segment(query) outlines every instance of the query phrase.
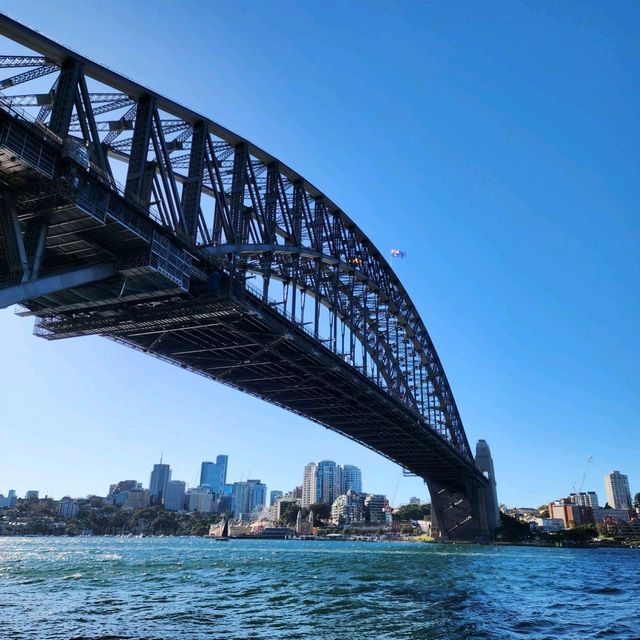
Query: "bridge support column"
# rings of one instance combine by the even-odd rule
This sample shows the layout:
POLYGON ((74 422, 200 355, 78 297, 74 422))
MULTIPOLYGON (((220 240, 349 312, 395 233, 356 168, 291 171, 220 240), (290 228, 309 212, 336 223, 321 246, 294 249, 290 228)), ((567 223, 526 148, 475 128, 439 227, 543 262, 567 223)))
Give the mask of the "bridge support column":
POLYGON ((470 479, 449 480, 432 479, 426 480, 431 495, 432 533, 434 537, 446 541, 474 541, 481 542, 490 540, 490 533, 487 523, 483 489, 470 479))
POLYGON ((485 440, 478 440, 476 448, 476 464, 480 470, 488 479, 488 485, 482 489, 486 514, 487 524, 490 531, 494 530, 500 526, 500 522, 496 483, 493 462, 489 447, 485 440))

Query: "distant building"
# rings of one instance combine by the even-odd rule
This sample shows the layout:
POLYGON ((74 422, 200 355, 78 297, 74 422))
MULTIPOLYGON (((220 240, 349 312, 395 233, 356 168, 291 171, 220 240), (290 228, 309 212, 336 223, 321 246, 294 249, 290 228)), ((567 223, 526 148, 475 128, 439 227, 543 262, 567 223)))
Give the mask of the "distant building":
POLYGON ((323 503, 331 505, 341 493, 342 483, 342 468, 333 461, 329 460, 322 460, 317 465, 315 483, 315 502, 319 503, 323 503))
POLYGON ((25 499, 28 500, 38 500, 39 498, 39 491, 37 490, 28 490, 25 495, 25 499))
POLYGON ((117 493, 125 492, 135 488, 141 488, 142 484, 134 480, 126 480, 120 481, 118 483, 110 485, 109 490, 107 497, 110 498, 114 497, 117 493))
POLYGON ((164 510, 177 512, 183 510, 185 505, 185 494, 186 484, 184 481, 172 480, 167 483, 164 498, 164 510))
POLYGON ((247 481, 250 485, 249 504, 249 512, 254 513, 261 511, 264 507, 266 503, 267 486, 259 480, 249 480, 247 481))
POLYGON ((245 482, 238 482, 234 483, 231 501, 231 507, 234 517, 238 518, 245 517, 262 510, 265 504, 267 487, 257 479, 250 479, 245 482))
POLYGON ((593 510, 591 507, 578 505, 572 502, 571 498, 564 498, 549 504, 549 517, 553 519, 561 519, 564 524, 564 528, 570 528, 581 525, 594 523, 593 510))
POLYGON ((605 476, 604 480, 607 496, 607 500, 610 506, 615 509, 631 509, 632 505, 628 477, 617 470, 614 470, 605 476))
POLYGON ((188 511, 195 511, 207 513, 212 513, 214 495, 208 487, 200 487, 188 490, 186 495, 188 511))
POLYGON ((411 505, 421 505, 421 499, 417 497, 414 496, 410 498, 409 503, 411 505))
POLYGON ((331 521, 335 524, 351 524, 365 521, 365 495, 349 490, 347 493, 340 496, 333 502, 331 510, 331 521))
POLYGON ((560 531, 565 528, 565 524, 563 519, 557 518, 545 518, 537 517, 532 520, 537 526, 541 530, 547 532, 560 531))
POLYGON ((362 493, 362 476, 361 469, 353 465, 349 465, 345 464, 342 468, 342 487, 341 485, 342 494, 346 494, 350 490, 356 493, 362 493))
POLYGON ((365 517, 368 522, 376 524, 386 522, 386 515, 387 501, 385 495, 373 494, 367 494, 364 500, 364 505, 365 517))
POLYGON ((269 505, 270 507, 274 506, 278 498, 282 497, 283 496, 283 492, 279 490, 272 490, 270 493, 270 498, 269 505))
POLYGON ((77 501, 69 497, 63 497, 60 502, 58 511, 60 516, 67 519, 76 517, 78 513, 79 509, 79 505, 77 501))
POLYGON ((571 493, 569 497, 573 503, 578 505, 583 506, 594 508, 598 508, 599 506, 597 494, 595 491, 571 493))
POLYGON ((152 503, 155 504, 162 504, 163 499, 166 486, 171 478, 171 470, 169 464, 154 464, 150 479, 149 489, 152 503))
POLYGON ((8 494, 6 497, 0 494, 0 509, 6 508, 11 509, 15 507, 17 502, 17 498, 16 491, 12 489, 13 490, 9 490, 8 494))
POLYGON ((126 498, 122 506, 123 509, 132 511, 144 508, 149 506, 151 502, 150 491, 147 489, 142 488, 142 486, 138 486, 133 488, 126 492, 126 498))
POLYGON ((226 482, 228 462, 228 455, 218 455, 215 463, 207 461, 201 463, 200 486, 209 486, 217 498, 223 495, 226 482))
POLYGON ((608 518, 625 522, 629 522, 631 518, 631 510, 625 509, 611 509, 597 508, 592 510, 594 521, 596 524, 604 522, 608 518))
POLYGON ((287 510, 292 505, 297 507, 300 506, 298 501, 292 500, 281 499, 276 502, 275 515, 274 519, 279 521, 282 516, 287 510))
POLYGON ((317 463, 311 462, 304 467, 302 491, 302 506, 308 506, 316 502, 316 492, 315 488, 316 482, 317 463))

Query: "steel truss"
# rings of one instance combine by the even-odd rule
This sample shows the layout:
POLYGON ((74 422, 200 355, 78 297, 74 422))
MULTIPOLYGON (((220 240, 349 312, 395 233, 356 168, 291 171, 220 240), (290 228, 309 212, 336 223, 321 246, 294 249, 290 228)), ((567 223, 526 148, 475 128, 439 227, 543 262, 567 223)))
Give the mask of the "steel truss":
MULTIPOLYGON (((436 434, 467 466, 469 477, 482 484, 449 383, 432 341, 410 297, 381 253, 360 229, 333 201, 282 162, 211 120, 157 94, 53 42, 6 17, 0 15, 0 34, 31 49, 34 55, 0 56, 0 70, 8 69, 1 82, 0 106, 13 118, 40 128, 50 142, 64 145, 66 155, 84 166, 93 193, 105 188, 154 221, 159 235, 189 254, 188 268, 205 279, 213 270, 223 275, 237 303, 269 310, 305 336, 309 348, 316 344, 333 356, 333 365, 364 379, 398 403, 417 425, 436 434)), ((69 294, 65 300, 40 300, 29 308, 37 315, 46 316, 47 335, 66 336, 61 327, 69 325, 69 336, 89 332, 104 334, 154 353, 173 331, 160 329, 153 348, 141 346, 120 328, 108 328, 109 318, 89 311, 80 324, 77 318, 66 315, 87 302, 69 294)), ((58 237, 66 259, 75 252, 101 249, 100 262, 113 258, 121 270, 123 258, 104 244, 91 226, 79 240, 76 222, 65 219, 58 237)), ((14 195, 25 216, 39 201, 60 208, 59 194, 47 180, 20 186, 14 195)), ((14 284, 32 268, 20 243, 11 242, 11 272, 14 284)), ((195 339, 193 353, 202 349, 210 366, 214 352, 222 367, 230 366, 223 355, 229 347, 211 340, 202 345, 195 339)), ((306 376, 284 367, 273 377, 290 389, 301 385, 306 376)), ((260 343, 259 354, 249 353, 258 363, 274 353, 274 346, 260 343)), ((180 295, 193 294, 193 287, 182 282, 180 295)), ((309 407, 301 413, 325 424, 309 407)), ((5 229, 4 237, 17 237, 14 227, 5 229)), ((117 298, 111 290, 102 306, 117 298)), ((17 226, 25 233, 26 217, 17 226)), ((326 403, 338 401, 335 393, 326 403)), ((226 383, 225 376, 213 376, 226 383)))

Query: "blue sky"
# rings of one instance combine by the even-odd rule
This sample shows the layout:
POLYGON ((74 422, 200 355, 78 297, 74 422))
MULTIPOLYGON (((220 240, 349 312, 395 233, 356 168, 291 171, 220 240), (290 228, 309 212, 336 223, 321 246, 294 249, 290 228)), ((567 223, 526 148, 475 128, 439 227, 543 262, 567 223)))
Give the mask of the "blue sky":
MULTIPOLYGON (((111 2, 108 11, 86 2, 5 2, 5 12, 72 48, 208 116, 262 146, 317 185, 351 216, 383 252, 401 247, 408 257, 393 263, 427 325, 445 367, 471 443, 485 437, 494 455, 500 500, 510 505, 537 505, 569 493, 580 482, 588 455, 594 456, 584 486, 604 499, 603 474, 615 468, 629 475, 632 492, 640 491, 640 400, 639 351, 640 201, 639 46, 640 6, 636 3, 457 2, 451 3, 311 2, 111 2)), ((96 337, 48 343, 31 336, 31 321, 0 310, 0 342, 2 349, 0 491, 36 488, 55 496, 105 493, 109 483, 131 477, 145 482, 162 449, 177 478, 196 483, 201 460, 228 453, 230 480, 259 476, 272 489, 286 490, 300 483, 305 462, 327 458, 362 466, 365 490, 386 493, 396 504, 427 492, 419 480, 402 478, 397 466, 331 432, 249 397, 96 337)))

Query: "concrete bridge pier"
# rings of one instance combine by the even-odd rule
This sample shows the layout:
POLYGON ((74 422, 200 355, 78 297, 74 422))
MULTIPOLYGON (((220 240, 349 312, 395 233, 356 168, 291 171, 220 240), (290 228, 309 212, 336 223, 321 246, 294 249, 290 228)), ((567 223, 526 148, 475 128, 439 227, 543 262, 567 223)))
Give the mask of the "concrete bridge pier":
POLYGON ((493 464, 488 444, 483 440, 479 440, 476 449, 476 464, 488 481, 487 486, 481 486, 473 477, 451 478, 428 478, 426 481, 431 497, 432 535, 437 539, 445 541, 469 541, 486 542, 492 539, 494 530, 499 526, 499 517, 495 478, 493 464))

